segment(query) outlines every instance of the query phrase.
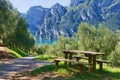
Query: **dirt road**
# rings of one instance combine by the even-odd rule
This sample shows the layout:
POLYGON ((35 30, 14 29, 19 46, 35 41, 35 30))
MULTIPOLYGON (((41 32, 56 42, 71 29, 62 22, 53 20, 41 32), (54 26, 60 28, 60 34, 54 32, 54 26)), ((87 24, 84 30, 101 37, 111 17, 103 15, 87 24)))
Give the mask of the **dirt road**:
POLYGON ((20 76, 20 74, 18 77, 18 74, 22 73, 26 74, 30 71, 36 68, 46 65, 52 64, 52 63, 44 61, 41 61, 33 60, 33 57, 26 57, 18 59, 13 59, 1 60, 0 63, 0 80, 27 80, 25 79, 30 80, 32 79, 28 79, 30 78, 20 76))

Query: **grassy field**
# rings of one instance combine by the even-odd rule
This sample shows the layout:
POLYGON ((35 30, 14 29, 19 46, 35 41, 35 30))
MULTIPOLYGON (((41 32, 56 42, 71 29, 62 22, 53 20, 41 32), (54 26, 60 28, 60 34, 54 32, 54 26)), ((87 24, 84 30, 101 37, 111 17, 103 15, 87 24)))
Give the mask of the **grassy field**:
MULTIPOLYGON (((55 76, 58 76, 56 77, 60 79, 58 80, 120 80, 120 67, 112 67, 106 64, 104 64, 104 68, 103 71, 99 71, 98 67, 99 67, 97 63, 97 70, 93 72, 89 73, 85 72, 87 73, 81 74, 79 73, 79 69, 78 67, 73 65, 71 66, 65 66, 64 63, 60 63, 60 65, 58 69, 55 69, 55 65, 54 64, 41 67, 32 71, 31 73, 34 77, 35 76, 42 74, 48 73, 52 74, 48 77, 47 76, 48 80, 57 80, 55 76)), ((49 55, 48 59, 46 56, 45 60, 51 61, 51 57, 49 55)), ((42 56, 39 58, 38 57, 39 56, 37 56, 36 60, 37 58, 39 59, 40 59, 44 56, 42 56)), ((85 71, 87 71, 87 67, 85 67, 85 71)))

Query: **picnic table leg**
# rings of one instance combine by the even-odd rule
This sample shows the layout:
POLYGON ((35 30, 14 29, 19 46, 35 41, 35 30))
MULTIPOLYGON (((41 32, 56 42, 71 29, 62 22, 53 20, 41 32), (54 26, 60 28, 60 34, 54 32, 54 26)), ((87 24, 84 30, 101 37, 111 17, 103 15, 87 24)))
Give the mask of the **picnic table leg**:
POLYGON ((59 63, 59 61, 55 60, 55 68, 58 69, 59 63))
POLYGON ((101 72, 103 69, 103 63, 102 62, 98 64, 100 65, 99 68, 101 72))
MULTIPOLYGON (((64 53, 65 55, 65 59, 68 59, 68 53, 64 53)), ((66 66, 67 64, 67 62, 63 62, 65 63, 66 66)))
POLYGON ((80 74, 83 74, 84 72, 83 68, 83 64, 76 64, 79 66, 79 70, 80 74))
MULTIPOLYGON (((69 58, 71 61, 73 57, 72 54, 69 54, 69 58)), ((68 64, 71 65, 71 63, 68 64)))
POLYGON ((92 56, 90 54, 89 57, 88 63, 92 63, 92 56))
MULTIPOLYGON (((88 63, 92 64, 93 63, 92 60, 92 56, 87 54, 85 56, 89 57, 88 58, 88 63)), ((87 66, 89 67, 88 73, 89 72, 93 71, 91 70, 93 66, 91 68, 91 65, 87 66)))
POLYGON ((96 70, 96 55, 94 55, 93 58, 93 70, 96 70))
POLYGON ((87 54, 84 55, 87 57, 88 57, 88 63, 92 63, 92 56, 87 54))
POLYGON ((91 64, 89 64, 88 67, 88 71, 86 72, 90 73, 92 70, 91 64))

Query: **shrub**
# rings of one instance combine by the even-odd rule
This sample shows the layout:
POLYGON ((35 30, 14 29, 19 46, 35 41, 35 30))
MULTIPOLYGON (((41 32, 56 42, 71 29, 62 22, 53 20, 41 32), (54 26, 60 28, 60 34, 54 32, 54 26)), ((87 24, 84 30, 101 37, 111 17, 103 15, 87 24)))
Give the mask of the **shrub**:
POLYGON ((115 47, 115 51, 112 52, 110 56, 110 60, 114 66, 120 66, 120 44, 119 44, 115 47))

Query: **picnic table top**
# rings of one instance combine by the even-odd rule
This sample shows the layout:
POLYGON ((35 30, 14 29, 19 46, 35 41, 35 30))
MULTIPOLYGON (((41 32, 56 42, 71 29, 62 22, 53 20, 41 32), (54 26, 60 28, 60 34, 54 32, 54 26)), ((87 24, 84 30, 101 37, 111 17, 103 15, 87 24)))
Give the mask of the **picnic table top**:
POLYGON ((63 53, 79 53, 83 54, 96 55, 102 55, 106 53, 95 52, 87 51, 75 50, 62 50, 63 53))

